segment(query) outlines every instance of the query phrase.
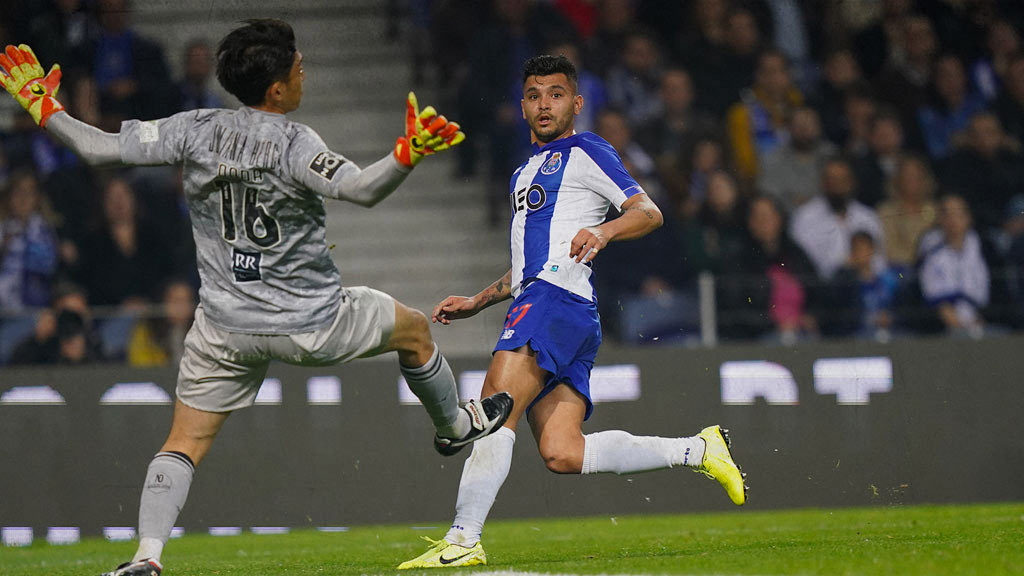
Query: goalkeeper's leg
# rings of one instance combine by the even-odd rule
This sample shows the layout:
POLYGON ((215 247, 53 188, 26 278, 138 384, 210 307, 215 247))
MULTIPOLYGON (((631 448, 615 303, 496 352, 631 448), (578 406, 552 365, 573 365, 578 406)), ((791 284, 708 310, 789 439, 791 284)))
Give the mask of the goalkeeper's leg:
POLYGON ((119 576, 159 576, 162 567, 160 563, 163 548, 169 538, 175 522, 186 500, 196 466, 206 456, 215 437, 229 414, 202 411, 185 405, 180 400, 176 402, 171 430, 167 440, 151 462, 147 471, 140 502, 139 519, 139 546, 133 559, 107 574, 119 576))
POLYGON ((474 399, 460 409, 457 386, 452 372, 446 360, 432 340, 428 320, 423 313, 394 301, 395 318, 394 327, 385 345, 368 355, 373 355, 390 351, 397 351, 402 374, 411 391, 418 397, 434 424, 436 431, 434 442, 435 448, 443 455, 453 455, 465 446, 495 432, 506 420, 511 410, 513 400, 506 394, 499 393, 479 400, 474 399))

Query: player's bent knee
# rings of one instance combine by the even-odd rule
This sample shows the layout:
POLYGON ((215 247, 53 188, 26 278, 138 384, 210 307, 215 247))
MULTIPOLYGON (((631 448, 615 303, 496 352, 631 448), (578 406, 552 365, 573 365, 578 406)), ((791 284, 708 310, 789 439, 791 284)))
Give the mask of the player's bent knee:
POLYGON ((421 311, 408 307, 396 302, 396 317, 395 330, 392 335, 389 344, 389 348, 398 351, 402 363, 409 366, 418 366, 428 361, 435 350, 428 319, 421 311))
POLYGON ((559 474, 579 474, 582 470, 582 465, 583 455, 574 450, 563 448, 541 448, 541 455, 549 471, 559 474))

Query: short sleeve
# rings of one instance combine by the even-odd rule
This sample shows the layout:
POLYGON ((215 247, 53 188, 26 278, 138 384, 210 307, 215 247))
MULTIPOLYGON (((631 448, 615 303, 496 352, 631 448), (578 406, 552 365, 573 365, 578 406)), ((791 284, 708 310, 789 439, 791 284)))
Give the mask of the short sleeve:
POLYGON ((200 111, 187 111, 165 118, 151 121, 129 120, 122 123, 119 138, 119 144, 122 162, 129 165, 147 165, 176 164, 184 161, 186 138, 199 115, 200 111))
POLYGON ((644 191, 638 183, 629 173, 624 166, 620 157, 613 147, 601 138, 595 135, 588 139, 581 141, 579 161, 583 164, 581 172, 583 184, 588 188, 610 201, 617 210, 621 210, 621 205, 629 198, 644 191))
POLYGON ((302 126, 289 146, 287 162, 291 177, 299 187, 327 197, 337 197, 338 184, 344 171, 357 167, 343 156, 330 150, 319 135, 312 130, 302 126))

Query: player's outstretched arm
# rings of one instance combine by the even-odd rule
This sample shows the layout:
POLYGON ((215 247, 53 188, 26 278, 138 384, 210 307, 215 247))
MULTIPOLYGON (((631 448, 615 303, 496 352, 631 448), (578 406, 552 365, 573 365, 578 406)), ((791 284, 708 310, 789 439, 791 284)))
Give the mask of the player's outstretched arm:
POLYGON ((628 198, 621 206, 622 216, 598 226, 581 229, 572 240, 569 256, 577 262, 591 262, 608 243, 615 240, 627 240, 641 238, 663 225, 663 215, 655 203, 644 192, 628 198))
POLYGON ((120 163, 118 136, 106 133, 73 118, 64 111, 64 106, 55 98, 62 78, 59 64, 54 64, 49 73, 44 75, 44 70, 31 48, 23 44, 16 47, 8 45, 0 56, 0 83, 31 116, 38 125, 46 129, 80 156, 83 160, 92 165, 120 163))
POLYGON ((325 149, 319 137, 309 146, 301 147, 302 153, 297 170, 305 184, 323 195, 369 207, 374 206, 392 193, 404 180, 412 168, 428 155, 445 150, 462 142, 465 138, 458 124, 438 115, 432 106, 419 110, 415 94, 410 92, 407 99, 405 126, 405 134, 398 138, 394 152, 362 170, 342 156, 325 149))
POLYGON ((445 325, 450 324, 452 320, 467 318, 492 305, 511 298, 511 268, 505 275, 472 298, 459 296, 449 296, 434 307, 431 318, 433 322, 440 322, 445 325))

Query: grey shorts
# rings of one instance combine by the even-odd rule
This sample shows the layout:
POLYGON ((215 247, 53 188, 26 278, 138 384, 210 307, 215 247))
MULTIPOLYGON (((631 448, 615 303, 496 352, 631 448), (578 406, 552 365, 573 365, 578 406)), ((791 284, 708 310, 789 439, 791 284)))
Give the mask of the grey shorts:
POLYGON ((184 353, 180 364, 176 391, 178 399, 187 406, 209 412, 230 412, 253 404, 271 361, 276 360, 304 366, 321 366, 343 363, 359 357, 373 355, 382 348, 390 338, 395 322, 395 303, 388 294, 366 287, 353 287, 343 289, 343 297, 334 321, 329 325, 314 332, 286 335, 261 335, 228 332, 213 325, 207 320, 201 305, 196 310, 194 322, 186 337, 184 353))

